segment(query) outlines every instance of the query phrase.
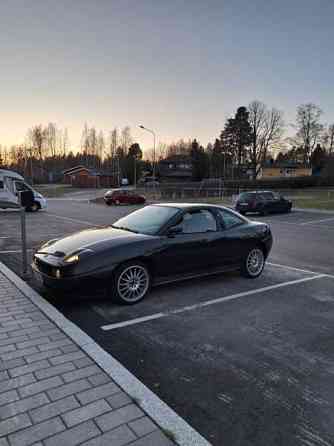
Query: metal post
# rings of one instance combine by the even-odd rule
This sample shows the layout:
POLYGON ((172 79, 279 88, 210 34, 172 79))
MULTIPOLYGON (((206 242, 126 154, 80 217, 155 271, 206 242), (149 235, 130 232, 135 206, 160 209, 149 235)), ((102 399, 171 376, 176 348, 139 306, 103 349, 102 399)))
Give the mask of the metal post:
POLYGON ((33 168, 32 151, 32 149, 30 149, 30 160, 31 176, 31 184, 34 185, 34 181, 33 168))
POLYGON ((22 274, 24 277, 27 276, 28 271, 27 252, 26 231, 26 217, 25 208, 22 206, 21 201, 21 193, 19 193, 20 210, 21 224, 21 233, 22 253, 22 274))
POLYGON ((142 125, 138 126, 142 129, 147 131, 153 135, 154 142, 153 153, 153 164, 152 168, 153 174, 153 181, 154 181, 153 185, 153 189, 154 199, 155 197, 155 190, 156 186, 155 181, 156 181, 155 176, 156 167, 155 165, 155 161, 156 155, 155 157, 156 147, 156 135, 154 131, 145 127, 142 125))
POLYGON ((117 165, 118 181, 118 186, 119 188, 121 184, 120 171, 120 160, 118 156, 117 161, 117 165))

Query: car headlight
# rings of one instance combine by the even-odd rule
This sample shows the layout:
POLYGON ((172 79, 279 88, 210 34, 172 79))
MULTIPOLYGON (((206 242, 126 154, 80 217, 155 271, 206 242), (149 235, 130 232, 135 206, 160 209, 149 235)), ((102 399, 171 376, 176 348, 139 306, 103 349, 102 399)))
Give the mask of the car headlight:
POLYGON ((64 262, 67 263, 75 263, 79 262, 81 256, 85 255, 86 254, 94 252, 90 249, 83 249, 76 252, 71 253, 64 257, 64 262))
POLYGON ((64 258, 64 262, 67 263, 75 263, 79 261, 79 255, 77 254, 73 254, 75 255, 71 255, 64 258))

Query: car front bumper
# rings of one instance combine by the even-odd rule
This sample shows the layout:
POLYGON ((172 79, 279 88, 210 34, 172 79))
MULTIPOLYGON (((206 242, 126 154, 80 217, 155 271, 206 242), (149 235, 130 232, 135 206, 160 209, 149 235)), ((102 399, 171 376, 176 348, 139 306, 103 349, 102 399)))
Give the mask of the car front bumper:
POLYGON ((117 265, 112 265, 106 270, 98 270, 85 274, 62 277, 57 278, 57 277, 48 275, 41 271, 35 263, 32 263, 31 267, 32 267, 33 274, 38 283, 39 283, 47 288, 66 291, 73 290, 79 290, 81 289, 86 291, 91 290, 95 290, 104 286, 105 286, 106 282, 112 280, 112 274, 117 265))
POLYGON ((35 201, 37 201, 39 203, 40 207, 40 209, 46 209, 47 207, 47 200, 43 197, 44 198, 36 197, 35 196, 35 201))

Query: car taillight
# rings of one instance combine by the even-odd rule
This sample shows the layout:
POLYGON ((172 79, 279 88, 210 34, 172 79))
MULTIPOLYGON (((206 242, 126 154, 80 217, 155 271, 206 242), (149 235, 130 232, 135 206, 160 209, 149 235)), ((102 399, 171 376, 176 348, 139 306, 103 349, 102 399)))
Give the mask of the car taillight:
POLYGON ((252 200, 250 203, 250 207, 252 208, 255 208, 256 206, 256 200, 252 200))

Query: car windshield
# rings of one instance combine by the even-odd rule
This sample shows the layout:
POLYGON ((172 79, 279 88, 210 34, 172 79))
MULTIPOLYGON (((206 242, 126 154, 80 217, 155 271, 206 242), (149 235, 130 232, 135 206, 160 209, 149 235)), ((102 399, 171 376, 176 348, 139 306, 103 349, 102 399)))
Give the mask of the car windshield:
POLYGON ((151 205, 138 210, 119 220, 111 226, 113 227, 130 231, 149 235, 153 235, 157 234, 162 227, 175 215, 179 212, 179 209, 177 208, 166 206, 159 206, 151 205))

